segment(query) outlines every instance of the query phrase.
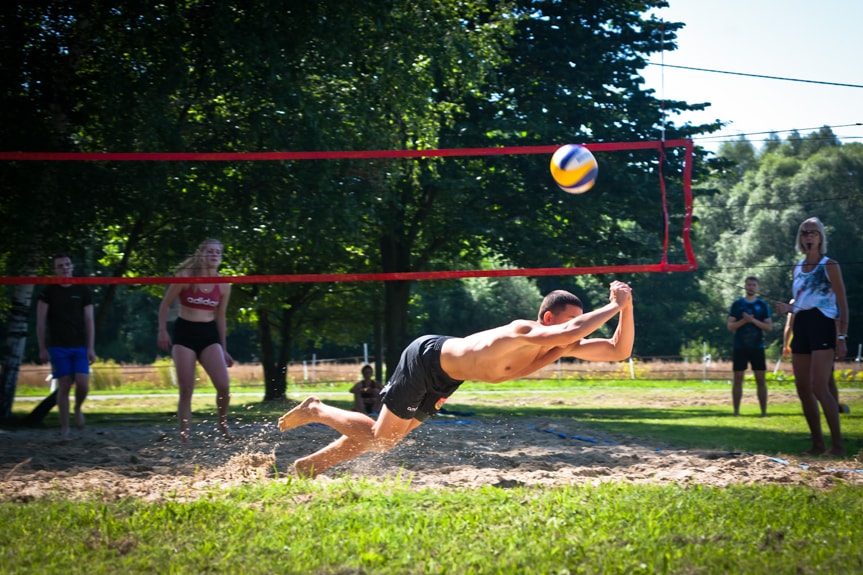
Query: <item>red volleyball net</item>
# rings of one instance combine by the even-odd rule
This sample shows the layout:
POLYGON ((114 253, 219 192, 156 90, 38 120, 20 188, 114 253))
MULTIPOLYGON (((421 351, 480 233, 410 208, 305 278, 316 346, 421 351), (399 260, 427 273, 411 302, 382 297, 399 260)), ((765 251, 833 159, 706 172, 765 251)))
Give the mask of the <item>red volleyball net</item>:
MULTIPOLYGON (((697 270, 697 264, 690 236, 692 221, 692 194, 691 185, 693 154, 693 142, 688 139, 659 141, 582 144, 597 155, 623 153, 629 155, 622 163, 638 164, 633 168, 655 174, 655 186, 644 217, 650 219, 652 227, 660 229, 661 246, 656 252, 654 261, 633 263, 625 262, 604 265, 379 273, 285 274, 184 278, 186 283, 271 283, 350 282, 407 280, 435 280, 480 277, 546 276, 565 276, 622 273, 678 272, 697 270), (667 185, 668 171, 673 171, 674 190, 671 194, 667 185)), ((98 152, 0 152, 0 162, 239 162, 333 160, 373 160, 377 159, 521 155, 542 155, 545 163, 558 146, 551 145, 481 148, 296 152, 190 152, 186 153, 98 152)), ((166 284, 175 281, 175 277, 118 277, 92 276, 67 278, 63 282, 83 284, 166 284)), ((56 284, 56 277, 0 276, 0 284, 56 284)), ((596 194, 596 188, 587 194, 596 194)))

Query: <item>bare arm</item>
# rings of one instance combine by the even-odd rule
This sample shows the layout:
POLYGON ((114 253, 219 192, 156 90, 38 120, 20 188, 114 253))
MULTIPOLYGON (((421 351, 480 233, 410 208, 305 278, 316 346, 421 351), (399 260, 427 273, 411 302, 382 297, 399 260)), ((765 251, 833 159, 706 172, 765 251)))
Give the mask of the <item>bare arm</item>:
POLYGON ((781 314, 794 313, 795 309, 793 304, 794 300, 789 301, 788 303, 784 302, 777 302, 775 305, 777 312, 781 314))
POLYGON ((217 284, 217 289, 221 289, 221 296, 219 306, 217 310, 216 320, 219 336, 227 366, 229 367, 233 365, 233 360, 227 350, 226 339, 226 312, 230 296, 231 287, 230 284, 217 284))
MULTIPOLYGON (((831 259, 826 266, 828 277, 831 283, 833 291, 836 297, 839 316, 836 320, 837 335, 842 334, 847 335, 849 324, 849 310, 844 282, 839 264, 831 259)), ((836 358, 843 358, 847 353, 847 341, 844 339, 837 339, 836 346, 836 358)))
POLYGON ((750 314, 744 312, 743 317, 738 320, 734 316, 729 316, 727 322, 727 327, 730 331, 734 332, 746 323, 751 323, 763 331, 768 331, 772 330, 772 320, 768 317, 763 320, 759 320, 750 314))
POLYGON ((750 322, 763 331, 768 331, 772 330, 772 319, 768 317, 762 320, 759 320, 755 318, 750 316, 750 322))
POLYGON ((515 324, 515 336, 527 341, 533 345, 549 347, 566 347, 575 343, 588 336, 627 306, 631 304, 631 287, 621 282, 612 283, 609 303, 595 310, 578 316, 562 324, 548 325, 543 325, 536 322, 524 322, 515 324))
POLYGON ((745 324, 747 323, 751 323, 763 331, 770 331, 772 328, 772 322, 771 318, 766 318, 763 320, 759 320, 747 313, 744 313, 742 318, 738 320, 732 316, 729 316, 727 323, 727 327, 731 332, 735 331, 745 324))
POLYGON ((165 351, 170 351, 171 347, 171 340, 167 330, 167 322, 171 306, 178 297, 184 286, 183 284, 170 284, 160 304, 158 319, 158 334, 157 339, 159 348, 165 351))
POLYGON ((84 321, 87 344, 87 352, 88 360, 91 364, 96 360, 95 347, 95 336, 94 319, 93 304, 84 307, 84 321))
POLYGON ((791 339, 793 332, 793 327, 794 317, 795 317, 793 313, 788 313, 783 331, 783 342, 782 355, 787 358, 791 352, 790 347, 791 339))
POLYGON ((746 323, 745 318, 740 318, 739 320, 733 316, 729 316, 727 320, 727 329, 733 332, 746 323))
POLYGON ((634 342, 634 311, 631 301, 620 310, 619 321, 615 332, 611 338, 582 339, 571 346, 564 355, 590 361, 621 361, 630 357, 634 342))

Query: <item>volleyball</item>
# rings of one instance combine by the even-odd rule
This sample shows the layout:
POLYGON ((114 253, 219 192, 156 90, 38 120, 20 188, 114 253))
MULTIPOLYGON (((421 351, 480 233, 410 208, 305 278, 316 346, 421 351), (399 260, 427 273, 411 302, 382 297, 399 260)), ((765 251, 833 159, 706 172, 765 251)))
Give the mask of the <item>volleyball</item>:
POLYGON ((566 192, 574 194, 581 194, 591 189, 595 183, 598 171, 598 165, 594 156, 586 147, 576 144, 568 144, 557 149, 552 156, 550 164, 551 173, 558 186, 566 192))

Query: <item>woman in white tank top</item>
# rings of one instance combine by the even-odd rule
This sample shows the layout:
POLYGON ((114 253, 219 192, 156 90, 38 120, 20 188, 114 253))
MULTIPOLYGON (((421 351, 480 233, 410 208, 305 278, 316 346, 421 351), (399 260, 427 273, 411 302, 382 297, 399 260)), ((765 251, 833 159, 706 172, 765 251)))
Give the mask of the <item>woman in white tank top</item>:
POLYGON ((847 352, 847 334, 849 313, 844 283, 839 263, 826 256, 827 238, 823 223, 813 216, 800 224, 796 238, 796 247, 805 256, 793 268, 793 303, 778 303, 777 310, 781 313, 794 313, 793 336, 791 347, 796 387, 812 437, 812 447, 804 455, 825 455, 838 457, 845 456, 837 402, 827 387, 835 360, 843 358, 847 352), (824 413, 831 435, 831 448, 827 450, 821 427, 819 402, 824 413))

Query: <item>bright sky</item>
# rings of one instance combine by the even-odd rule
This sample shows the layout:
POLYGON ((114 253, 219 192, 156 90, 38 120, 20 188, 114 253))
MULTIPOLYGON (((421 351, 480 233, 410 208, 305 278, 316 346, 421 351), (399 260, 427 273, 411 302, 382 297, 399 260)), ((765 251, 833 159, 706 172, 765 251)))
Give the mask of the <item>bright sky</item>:
POLYGON ((757 133, 775 131, 783 140, 793 128, 805 135, 825 125, 830 126, 843 142, 863 141, 863 0, 668 0, 669 7, 655 12, 665 20, 685 23, 686 27, 678 31, 676 51, 652 55, 651 62, 739 73, 860 86, 849 87, 740 76, 649 65, 643 73, 649 87, 654 88, 658 98, 682 100, 689 103, 712 102, 707 111, 671 118, 677 125, 688 119, 696 124, 718 119, 729 123, 725 129, 711 137, 697 138, 697 144, 715 152, 721 141, 737 139, 743 133, 757 148, 766 134, 757 133))

